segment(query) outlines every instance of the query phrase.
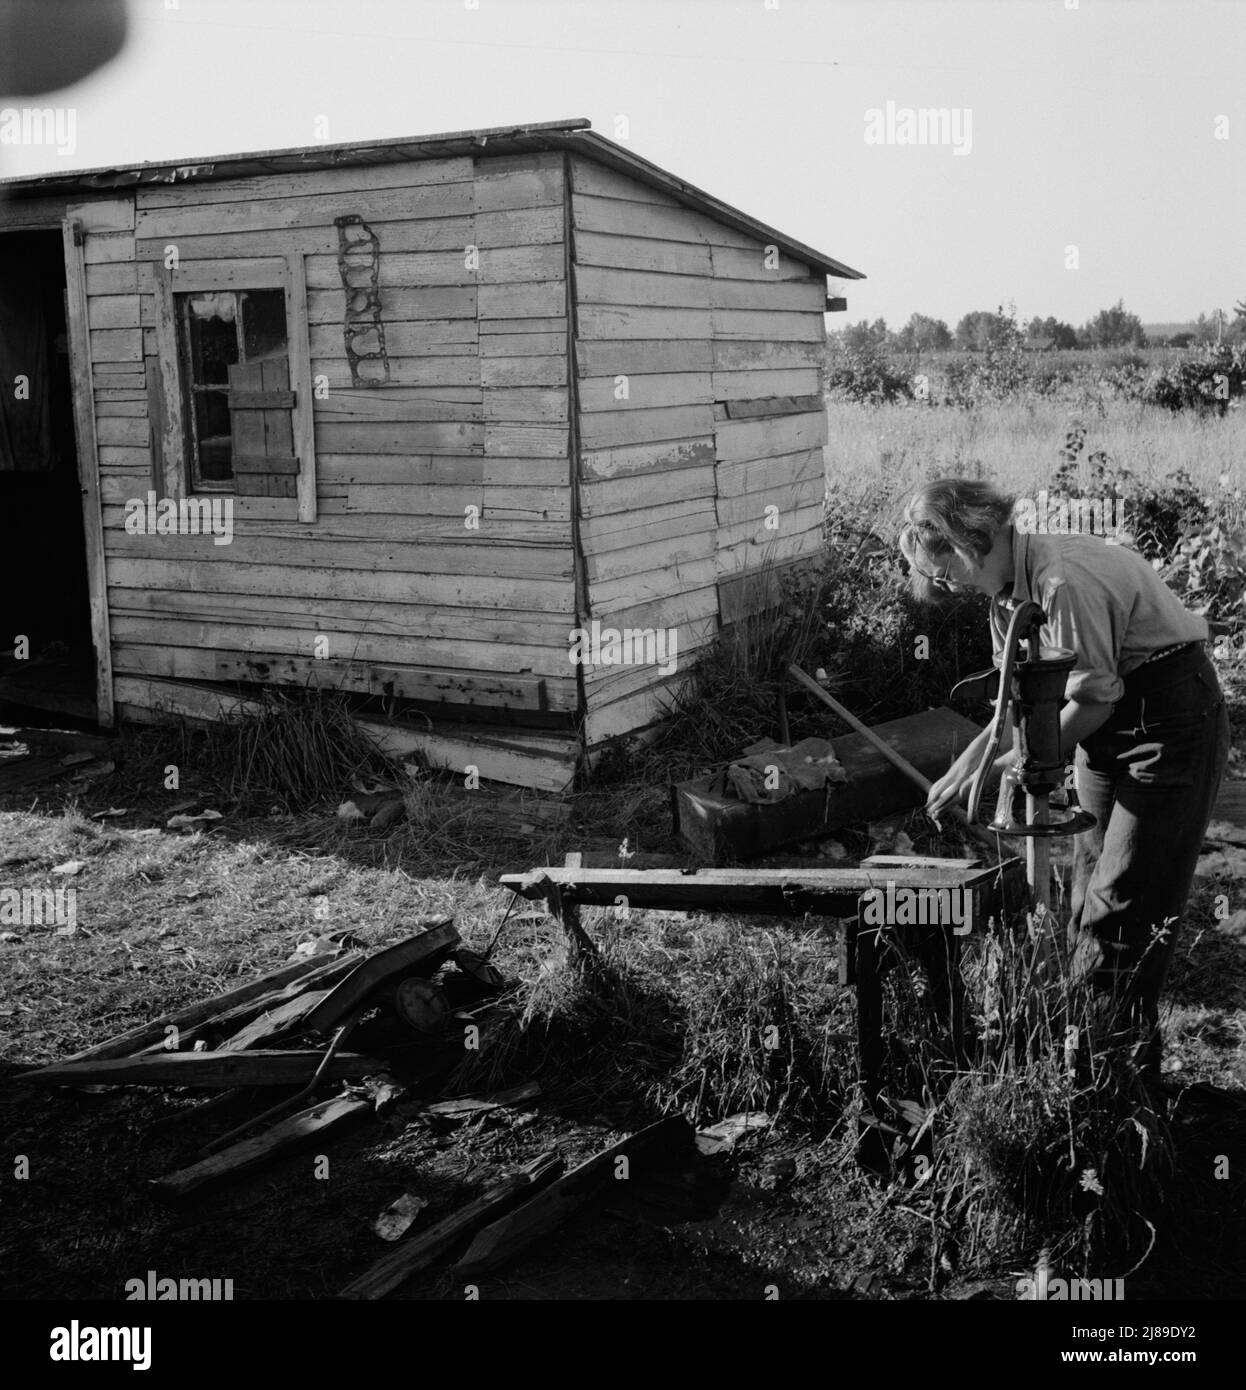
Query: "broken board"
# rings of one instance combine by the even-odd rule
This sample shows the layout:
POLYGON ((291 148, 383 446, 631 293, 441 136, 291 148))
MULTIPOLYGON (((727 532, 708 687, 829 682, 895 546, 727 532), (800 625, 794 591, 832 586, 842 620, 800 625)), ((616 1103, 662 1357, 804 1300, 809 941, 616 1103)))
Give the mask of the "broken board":
MULTIPOLYGON (((845 826, 863 823, 923 804, 923 793, 860 734, 834 739, 834 753, 848 774, 848 782, 821 789, 795 792, 778 803, 750 804, 713 788, 717 775, 679 784, 672 788, 672 808, 676 834, 702 859, 714 865, 755 858, 800 841, 824 837, 845 826)), ((879 724, 873 731, 928 778, 937 779, 981 730, 977 724, 945 707, 879 724)))

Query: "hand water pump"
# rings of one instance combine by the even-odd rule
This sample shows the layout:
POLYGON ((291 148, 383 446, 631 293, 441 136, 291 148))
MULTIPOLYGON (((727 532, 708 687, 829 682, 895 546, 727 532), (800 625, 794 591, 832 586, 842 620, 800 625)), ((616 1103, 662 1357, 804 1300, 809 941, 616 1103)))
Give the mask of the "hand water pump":
POLYGON ((1065 648, 1041 648, 1039 635, 1045 616, 1040 606, 1026 599, 1013 606, 1000 668, 974 674, 955 685, 950 697, 994 699, 995 707, 986 748, 972 781, 967 810, 968 824, 978 825, 981 801, 1011 710, 1014 762, 1003 774, 995 817, 988 828, 999 835, 1027 837, 1027 878, 1035 905, 1051 908, 1050 837, 1079 834, 1095 826, 1095 818, 1079 807, 1075 791, 1065 785, 1067 764, 1061 750, 1060 710, 1069 673, 1076 663, 1076 653, 1065 648))

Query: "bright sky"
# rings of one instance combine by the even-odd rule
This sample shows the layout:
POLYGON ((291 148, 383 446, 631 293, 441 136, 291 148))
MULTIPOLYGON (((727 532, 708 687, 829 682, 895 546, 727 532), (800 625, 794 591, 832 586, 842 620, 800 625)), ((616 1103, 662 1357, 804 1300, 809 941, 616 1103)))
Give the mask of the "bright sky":
POLYGON ((130 0, 131 35, 120 59, 68 92, 18 100, 0 95, 0 106, 61 105, 76 109, 76 147, 67 158, 49 147, 0 144, 0 171, 7 175, 311 144, 326 127, 329 141, 350 141, 583 116, 614 139, 624 118, 630 148, 708 191, 866 273, 868 281, 848 285, 849 321, 883 316, 896 328, 915 310, 947 319, 1013 299, 1021 318, 1049 314, 1079 324, 1119 298, 1146 322, 1180 321, 1246 297, 1246 83, 1246 4, 1239 0, 130 0), (867 143, 867 111, 945 107, 973 142, 963 155, 947 144, 867 143))

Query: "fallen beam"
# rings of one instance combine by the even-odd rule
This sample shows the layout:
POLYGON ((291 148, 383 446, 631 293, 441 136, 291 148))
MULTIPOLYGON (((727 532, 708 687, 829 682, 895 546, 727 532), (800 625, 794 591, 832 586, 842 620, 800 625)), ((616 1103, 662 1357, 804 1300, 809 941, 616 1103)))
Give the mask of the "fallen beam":
POLYGON ((329 993, 328 989, 316 990, 300 991, 295 997, 278 1002, 219 1043, 217 1051, 239 1051, 252 1049, 265 1042, 271 1044, 276 1040, 306 1030, 305 1019, 329 993))
POLYGON ((414 1239, 406 1241, 387 1253, 368 1270, 344 1288, 338 1296, 344 1299, 373 1300, 382 1298, 413 1274, 426 1267, 452 1246, 494 1220, 521 1199, 548 1186, 564 1171, 564 1161, 551 1151, 542 1155, 517 1173, 501 1179, 464 1207, 431 1227, 414 1239))
POLYGON ((430 919, 425 931, 368 956, 327 995, 306 1018, 305 1029, 310 1032, 327 1033, 336 1027, 375 990, 422 966, 426 967, 440 963, 460 942, 460 936, 449 917, 430 919))
MULTIPOLYGON (((36 1085, 135 1085, 219 1088, 253 1085, 299 1085, 309 1083, 324 1057, 323 1050, 258 1050, 226 1053, 212 1052, 162 1052, 148 1055, 54 1064, 20 1074, 16 1079, 36 1085)), ((385 1070, 385 1064, 378 1059, 351 1053, 338 1053, 324 1071, 323 1080, 356 1080, 385 1070)))
POLYGON ((205 1185, 244 1173, 283 1153, 374 1113, 374 1104, 371 1099, 342 1096, 303 1110, 254 1137, 245 1139, 192 1165, 154 1181, 152 1185, 163 1197, 182 1197, 205 1185))
POLYGON ((695 1133, 685 1117, 673 1114, 604 1149, 557 1180, 538 1195, 480 1232, 454 1271, 457 1278, 472 1279, 500 1267, 535 1240, 556 1228, 617 1178, 619 1159, 651 1158, 692 1148, 695 1133))
MULTIPOLYGON (((180 1041, 192 1041, 200 1027, 226 1014, 236 1018, 238 1027, 253 1015, 231 1014, 232 1010, 243 1010, 254 1001, 256 1013, 265 1008, 264 997, 281 992, 283 988, 323 971, 327 967, 323 957, 311 957, 281 966, 235 988, 163 1015, 64 1059, 64 1065, 89 1060, 132 1055, 153 1044, 163 1047, 170 1028, 177 1029, 180 1041)), ((333 963, 341 966, 343 958, 339 957, 333 963)), ((354 968, 348 962, 344 969, 354 968)))

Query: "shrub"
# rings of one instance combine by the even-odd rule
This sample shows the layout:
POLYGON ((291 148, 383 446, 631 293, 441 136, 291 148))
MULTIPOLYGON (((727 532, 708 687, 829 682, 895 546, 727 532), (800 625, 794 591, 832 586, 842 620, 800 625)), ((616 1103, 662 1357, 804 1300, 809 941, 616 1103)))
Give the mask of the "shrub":
POLYGON ((1141 389, 1141 400, 1175 412, 1185 409, 1195 409, 1224 414, 1231 403, 1239 400, 1246 389, 1246 347, 1221 344, 1201 346, 1179 362, 1152 373, 1141 389))
POLYGON ((913 398, 914 392, 908 377, 895 369, 880 350, 871 345, 845 351, 831 363, 828 376, 828 388, 856 402, 879 405, 913 398))

